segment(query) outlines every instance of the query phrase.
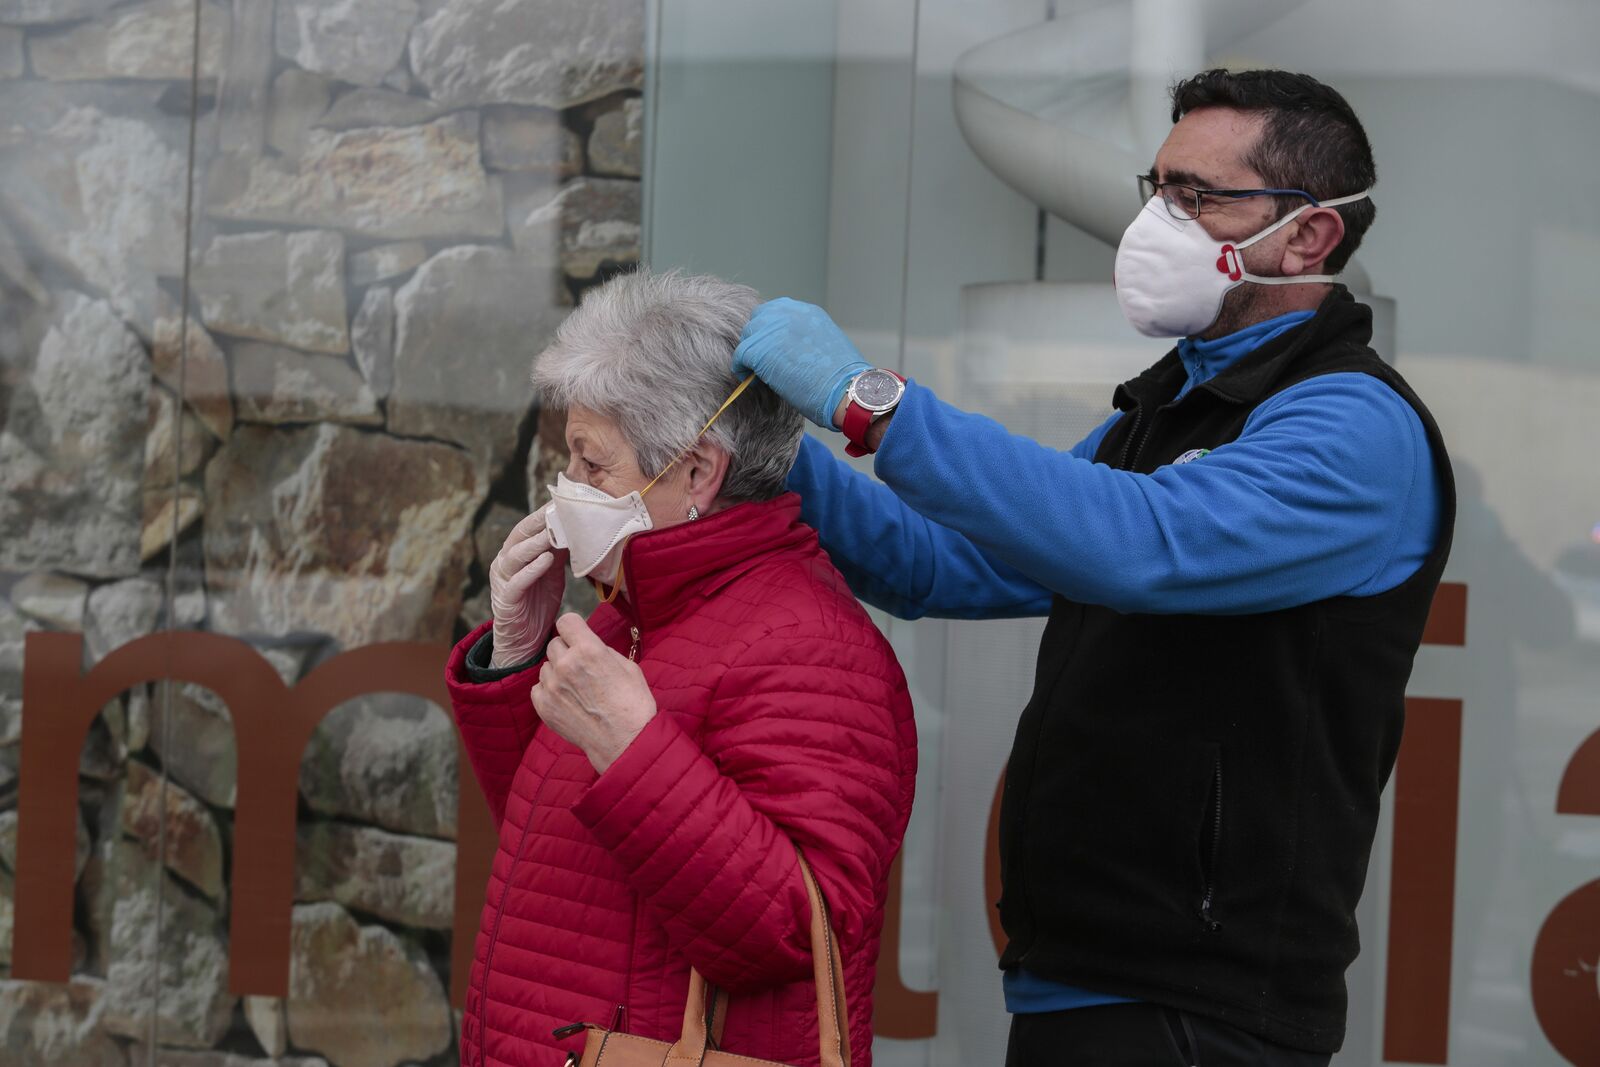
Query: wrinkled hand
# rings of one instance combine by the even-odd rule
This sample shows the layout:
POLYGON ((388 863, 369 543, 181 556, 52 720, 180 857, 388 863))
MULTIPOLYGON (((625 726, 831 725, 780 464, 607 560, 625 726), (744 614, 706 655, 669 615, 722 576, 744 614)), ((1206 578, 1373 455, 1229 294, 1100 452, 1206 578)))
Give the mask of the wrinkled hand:
POLYGON ((567 613, 556 621, 558 635, 550 640, 537 684, 531 690, 531 700, 541 720, 564 739, 582 749, 598 773, 603 773, 656 715, 656 703, 639 665, 606 645, 578 614, 567 613))
POLYGON ((821 307, 781 297, 758 306, 746 326, 733 358, 733 371, 737 377, 752 372, 818 426, 835 430, 834 415, 852 378, 871 367, 821 307))
POLYGON ((511 531, 489 569, 490 598, 493 617, 493 667, 515 666, 533 658, 550 632, 560 606, 565 584, 565 551, 552 548, 544 508, 522 519, 511 531))

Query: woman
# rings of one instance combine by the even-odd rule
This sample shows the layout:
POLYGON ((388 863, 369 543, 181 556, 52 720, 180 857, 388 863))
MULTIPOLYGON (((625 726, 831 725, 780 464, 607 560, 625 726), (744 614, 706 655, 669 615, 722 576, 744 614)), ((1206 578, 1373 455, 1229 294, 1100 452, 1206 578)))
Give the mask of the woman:
POLYGON ((494 618, 459 644, 447 668, 455 716, 500 832, 461 1029, 463 1065, 557 1065, 584 1040, 551 1032, 580 1020, 668 1041, 679 1035, 691 966, 732 995, 721 1048, 798 1065, 818 1063, 817 1010, 808 932, 809 907, 795 848, 804 850, 828 902, 843 954, 855 1064, 870 1064, 871 995, 889 871, 910 813, 915 773, 915 733, 905 679, 890 649, 828 561, 783 485, 802 436, 801 416, 758 382, 732 397, 731 353, 758 298, 753 290, 711 278, 636 272, 591 290, 535 363, 534 383, 546 408, 564 409, 571 462, 547 506, 516 526, 489 571, 494 618), (558 615, 567 557, 607 598, 589 619, 558 615))

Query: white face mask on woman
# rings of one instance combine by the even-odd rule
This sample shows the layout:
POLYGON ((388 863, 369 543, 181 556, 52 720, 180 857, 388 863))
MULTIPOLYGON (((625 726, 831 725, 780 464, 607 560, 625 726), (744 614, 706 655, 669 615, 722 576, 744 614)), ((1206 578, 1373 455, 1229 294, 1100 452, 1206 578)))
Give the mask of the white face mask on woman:
MULTIPOLYGON (((569 550, 572 573, 612 587, 607 599, 615 597, 624 544, 632 535, 653 529, 653 520, 643 502, 643 496, 693 448, 691 443, 642 489, 615 498, 595 487, 568 479, 564 473, 558 473, 557 485, 548 487, 552 498, 546 506, 546 521, 554 547, 569 550)), ((755 378, 751 376, 741 382, 696 436, 695 444, 755 378)))
POLYGON ((1244 282, 1273 285, 1333 282, 1333 275, 1261 276, 1245 272, 1241 251, 1267 237, 1312 207, 1333 207, 1367 198, 1369 191, 1302 206, 1245 240, 1224 243, 1212 237, 1197 219, 1174 218, 1158 195, 1151 198, 1122 236, 1115 259, 1114 280, 1118 301, 1127 320, 1142 334, 1153 337, 1185 337, 1200 334, 1216 321, 1227 293, 1244 282))

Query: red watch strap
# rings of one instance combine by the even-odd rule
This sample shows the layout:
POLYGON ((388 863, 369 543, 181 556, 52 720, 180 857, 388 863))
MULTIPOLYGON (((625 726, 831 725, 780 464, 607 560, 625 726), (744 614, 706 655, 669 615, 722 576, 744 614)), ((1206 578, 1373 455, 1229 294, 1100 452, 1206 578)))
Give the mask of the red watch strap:
POLYGON ((847 405, 843 419, 841 429, 847 440, 846 454, 854 458, 866 455, 871 452, 866 443, 866 435, 871 426, 873 413, 861 405, 852 401, 847 405))

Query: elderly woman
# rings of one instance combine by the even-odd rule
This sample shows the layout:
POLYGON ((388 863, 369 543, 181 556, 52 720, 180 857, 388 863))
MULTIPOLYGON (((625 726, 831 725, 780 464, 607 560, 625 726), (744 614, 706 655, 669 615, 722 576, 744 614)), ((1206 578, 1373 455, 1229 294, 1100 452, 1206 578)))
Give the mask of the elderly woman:
POLYGON ((500 832, 461 1026, 463 1065, 558 1065, 584 1038, 551 1032, 579 1020, 670 1042, 680 1034, 691 966, 731 996, 722 1049, 798 1065, 820 1060, 807 896, 796 847, 813 868, 840 938, 855 1064, 870 1064, 871 995, 888 879, 913 800, 915 734, 905 679, 890 648, 849 592, 783 487, 802 435, 801 416, 758 382, 736 395, 730 357, 758 297, 751 289, 710 278, 636 272, 589 291, 536 362, 533 381, 546 408, 564 409, 571 462, 547 506, 516 526, 489 571, 494 618, 458 645, 447 667, 455 717, 500 832), (558 614, 568 559, 606 598, 588 619, 558 614))

